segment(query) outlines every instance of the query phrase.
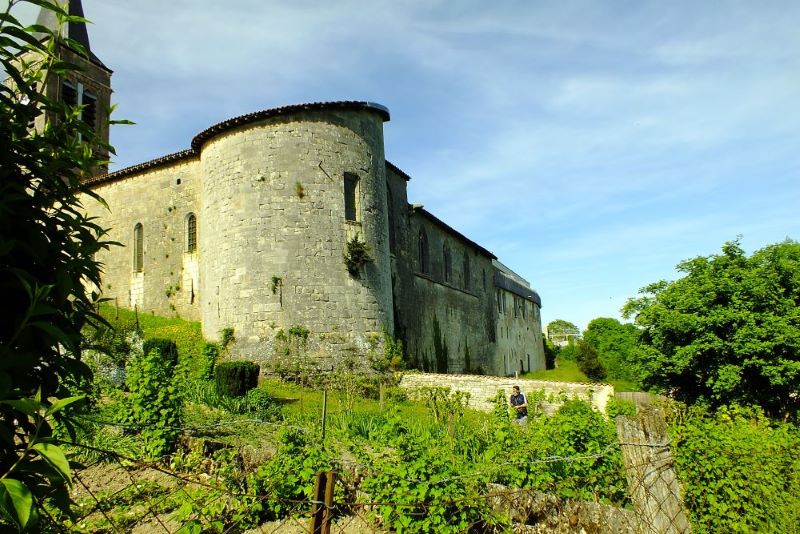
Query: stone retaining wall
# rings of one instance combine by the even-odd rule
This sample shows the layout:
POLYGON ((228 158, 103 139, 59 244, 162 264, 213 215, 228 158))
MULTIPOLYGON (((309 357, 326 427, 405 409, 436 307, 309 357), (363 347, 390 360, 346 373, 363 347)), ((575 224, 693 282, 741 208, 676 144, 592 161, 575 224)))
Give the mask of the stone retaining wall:
POLYGON ((411 390, 427 387, 448 387, 454 391, 461 391, 470 393, 469 407, 482 411, 491 411, 493 406, 491 402, 500 388, 510 396, 512 386, 518 385, 523 393, 530 399, 529 404, 533 404, 533 398, 537 392, 544 392, 546 400, 540 402, 538 407, 550 415, 563 403, 563 399, 576 398, 589 401, 596 410, 604 413, 609 399, 614 396, 614 389, 612 385, 547 381, 476 375, 452 375, 428 373, 405 373, 402 378, 400 387, 411 390))

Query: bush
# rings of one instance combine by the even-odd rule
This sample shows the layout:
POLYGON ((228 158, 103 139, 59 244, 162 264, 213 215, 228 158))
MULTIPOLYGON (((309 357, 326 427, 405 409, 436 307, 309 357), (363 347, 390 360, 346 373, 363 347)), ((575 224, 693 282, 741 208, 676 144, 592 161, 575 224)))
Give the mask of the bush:
POLYGON ((597 381, 604 379, 607 372, 600 361, 598 353, 592 346, 585 342, 579 340, 576 344, 576 349, 575 358, 579 368, 590 380, 597 381))
POLYGON ((218 364, 214 372, 217 391, 223 395, 236 396, 240 397, 245 395, 249 390, 254 389, 257 385, 260 368, 255 362, 245 361, 229 361, 218 364))
POLYGON ((220 351, 220 347, 218 344, 209 342, 204 345, 202 356, 202 361, 198 373, 198 377, 204 380, 210 380, 214 378, 214 373, 217 359, 218 359, 220 351))
POLYGON ((161 354, 161 359, 175 367, 178 363, 178 350, 175 341, 163 338, 150 338, 145 340, 142 346, 142 350, 144 354, 149 354, 151 351, 156 350, 161 354))
POLYGON ((782 423, 771 423, 758 408, 723 407, 715 414, 710 414, 699 408, 676 410, 671 419, 670 429, 673 440, 673 451, 678 474, 684 486, 685 502, 689 512, 694 532, 795 532, 800 521, 800 458, 796 455, 800 447, 800 435, 796 426, 782 423))
POLYGON ((142 357, 132 360, 127 367, 127 383, 130 393, 121 417, 122 422, 138 431, 144 441, 145 454, 151 458, 157 459, 173 451, 180 433, 182 418, 183 401, 180 384, 183 372, 176 377, 172 357, 163 358, 158 349, 153 349, 142 357))

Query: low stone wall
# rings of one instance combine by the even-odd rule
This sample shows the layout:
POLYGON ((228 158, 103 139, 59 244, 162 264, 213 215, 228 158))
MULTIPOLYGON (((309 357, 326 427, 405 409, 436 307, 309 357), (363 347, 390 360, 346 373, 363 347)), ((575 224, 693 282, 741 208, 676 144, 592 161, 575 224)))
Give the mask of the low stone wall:
POLYGON ((470 393, 469 407, 481 411, 491 411, 493 399, 499 389, 503 390, 507 397, 511 395, 511 387, 517 384, 529 400, 530 409, 535 409, 533 402, 538 392, 543 392, 545 399, 538 402, 539 408, 549 414, 556 410, 567 399, 574 398, 589 401, 596 410, 605 413, 608 400, 614 396, 614 389, 612 385, 545 381, 504 377, 473 375, 460 375, 425 373, 405 373, 401 379, 400 387, 409 390, 413 390, 425 387, 448 387, 454 391, 461 391, 470 393))

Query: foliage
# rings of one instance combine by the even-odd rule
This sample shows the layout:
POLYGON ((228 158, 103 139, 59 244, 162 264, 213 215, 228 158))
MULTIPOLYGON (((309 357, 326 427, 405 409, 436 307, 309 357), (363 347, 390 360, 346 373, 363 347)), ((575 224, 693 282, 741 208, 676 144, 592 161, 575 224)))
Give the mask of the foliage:
POLYGON ((223 351, 227 352, 232 344, 236 343, 235 333, 233 327, 225 327, 220 332, 220 345, 223 351))
POLYGON ((278 275, 273 275, 271 278, 270 287, 272 294, 275 295, 280 287, 282 287, 282 278, 277 276, 278 275))
POLYGON ((175 317, 168 318, 150 314, 140 314, 134 311, 114 307, 107 304, 100 304, 100 312, 104 319, 116 330, 134 328, 139 331, 146 338, 163 338, 172 340, 176 343, 180 359, 188 365, 190 369, 195 375, 199 375, 205 364, 204 353, 206 342, 202 335, 201 324, 196 321, 188 321, 175 317))
POLYGON ((591 345, 579 339, 576 344, 576 361, 580 370, 592 381, 598 381, 604 379, 607 373, 600 360, 597 350, 591 345))
POLYGON ((197 375, 200 378, 204 380, 211 380, 214 376, 214 372, 217 360, 219 357, 220 347, 217 343, 209 342, 204 345, 202 356, 202 362, 197 375))
POLYGON ((215 452, 210 461, 204 456, 201 445, 187 452, 179 450, 173 457, 172 468, 199 475, 205 482, 200 486, 187 486, 179 493, 182 497, 175 519, 182 523, 179 534, 199 534, 205 532, 217 532, 242 531, 259 525, 265 516, 262 502, 263 496, 256 494, 248 484, 248 474, 243 468, 241 459, 234 449, 225 448, 215 452))
POLYGON ((597 318, 590 321, 583 335, 583 340, 597 350, 601 364, 607 370, 609 378, 617 378, 636 382, 639 378, 635 357, 639 334, 639 330, 633 324, 623 324, 613 318, 597 318))
POLYGON ((370 361, 371 368, 379 373, 384 373, 402 370, 404 366, 404 357, 402 340, 394 338, 384 327, 382 334, 383 342, 383 349, 382 354, 378 355, 372 350, 367 354, 370 361))
POLYGON ((313 498, 314 475, 319 471, 327 471, 336 468, 337 464, 332 455, 324 450, 320 441, 312 438, 305 432, 292 428, 284 428, 278 436, 279 443, 277 452, 266 464, 259 467, 254 475, 248 481, 249 486, 257 495, 264 496, 263 505, 272 518, 283 518, 298 512, 299 508, 298 504, 313 498))
POLYGON ((359 240, 357 233, 353 238, 347 241, 343 257, 346 268, 349 274, 354 277, 358 277, 362 268, 370 261, 372 260, 370 247, 364 242, 359 240))
POLYGON ((623 415, 626 416, 635 416, 637 412, 636 404, 634 402, 614 397, 611 397, 608 402, 606 408, 606 413, 610 420, 615 420, 617 416, 623 415))
POLYGON ((138 431, 144 442, 144 452, 149 458, 158 459, 173 451, 180 433, 183 405, 181 386, 186 371, 183 366, 176 371, 172 363, 171 357, 165 359, 157 348, 130 362, 127 369, 127 383, 130 394, 125 401, 125 407, 121 414, 121 422, 132 429, 138 431))
POLYGON ((759 409, 732 406, 720 408, 715 415, 697 407, 690 408, 678 407, 671 414, 670 423, 676 467, 684 488, 684 499, 689 511, 694 533, 729 532, 735 533, 758 532, 796 532, 800 521, 800 457, 796 454, 800 447, 800 433, 795 425, 771 422, 759 409))
MULTIPOLYGON (((35 525, 43 498, 50 497, 64 510, 68 503, 69 466, 61 449, 49 439, 54 418, 62 418, 69 427, 69 417, 62 417, 64 404, 73 402, 70 391, 83 390, 92 382, 90 369, 80 357, 84 325, 102 323, 94 308, 96 295, 85 290, 84 284, 100 284, 100 267, 93 254, 112 245, 104 239, 106 231, 87 215, 83 203, 101 201, 81 179, 103 165, 103 152, 113 152, 80 117, 80 109, 49 99, 41 89, 51 84, 53 78, 78 68, 62 60, 54 34, 45 27, 25 27, 11 14, 12 7, 26 2, 8 2, 0 18, 0 70, 8 79, 0 85, 0 222, 0 294, 4 297, 0 327, 0 489, 0 526, 11 524, 18 528, 35 525), (41 131, 31 131, 28 125, 38 117, 47 119, 41 131), (45 39, 33 32, 45 33, 45 39)), ((60 6, 45 0, 30 3, 55 12, 61 23, 82 20, 69 17, 60 6)), ((65 38, 66 44, 78 52, 84 50, 80 44, 65 38)))
POLYGON ((551 370, 555 369, 556 363, 556 359, 558 355, 559 351, 559 347, 553 344, 551 340, 544 338, 543 341, 545 361, 545 370, 551 370))
POLYGON ((561 319, 552 320, 546 327, 549 338, 554 335, 567 336, 567 335, 576 336, 580 334, 580 329, 574 324, 568 321, 561 319))
POLYGON ((142 350, 143 354, 149 354, 151 351, 156 350, 160 353, 161 357, 165 362, 174 366, 178 364, 178 351, 176 343, 170 339, 158 338, 150 338, 145 340, 142 346, 142 350))
POLYGON ((511 464, 495 475, 495 481, 511 486, 534 488, 568 498, 623 503, 626 497, 626 486, 614 424, 592 409, 585 401, 569 400, 551 417, 533 413, 526 428, 511 427, 514 432, 507 431, 498 434, 497 444, 486 453, 490 464, 511 464))
POLYGON ((788 240, 764 248, 747 257, 737 241, 725 243, 721 254, 685 260, 676 267, 686 276, 673 282, 658 282, 641 289, 642 296, 628 301, 623 311, 626 317, 635 316, 636 324, 642 329, 639 355, 644 386, 669 390, 679 399, 692 403, 705 401, 716 407, 734 402, 745 405, 759 404, 772 416, 795 415, 800 405, 800 265, 800 243, 788 240))
POLYGON ((570 339, 570 341, 564 346, 560 348, 558 355, 558 359, 572 362, 576 361, 577 353, 577 345, 575 339, 570 339))
POLYGON ((215 369, 215 382, 218 392, 223 395, 234 396, 243 396, 250 390, 257 386, 259 372, 260 370, 259 366, 253 362, 240 360, 238 361, 228 361, 218 364, 215 369))
POLYGON ((384 528, 401 532, 460 532, 500 523, 500 519, 494 516, 486 500, 480 495, 485 483, 482 477, 465 476, 465 464, 452 460, 451 451, 426 436, 415 435, 396 413, 387 418, 384 429, 389 447, 376 455, 363 458, 373 466, 364 478, 362 488, 371 502, 386 503, 375 507, 375 513, 384 528))

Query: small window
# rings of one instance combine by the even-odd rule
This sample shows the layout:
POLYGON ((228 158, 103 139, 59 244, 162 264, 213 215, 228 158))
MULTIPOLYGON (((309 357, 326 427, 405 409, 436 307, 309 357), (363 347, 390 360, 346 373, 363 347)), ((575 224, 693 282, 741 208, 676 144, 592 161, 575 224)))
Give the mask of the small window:
POLYGON ((443 245, 443 252, 444 274, 444 282, 450 282, 452 278, 452 267, 451 256, 449 248, 447 245, 443 245))
POLYGON ((134 252, 133 262, 134 272, 143 272, 143 227, 141 223, 137 223, 134 229, 134 241, 133 254, 134 252))
POLYGON ((197 247, 197 224, 196 217, 193 213, 189 213, 186 218, 186 251, 191 253, 196 251, 197 247))
POLYGON ((354 222, 358 221, 358 207, 357 203, 358 199, 358 189, 359 179, 357 175, 350 173, 344 173, 344 193, 345 215, 345 220, 354 222))
POLYGON ((496 298, 497 302, 498 312, 501 313, 503 312, 503 296, 501 290, 498 289, 496 292, 496 298))
POLYGON ((419 234, 418 247, 418 253, 419 269, 421 273, 427 274, 429 271, 429 262, 428 241, 427 236, 424 229, 421 229, 419 234))

